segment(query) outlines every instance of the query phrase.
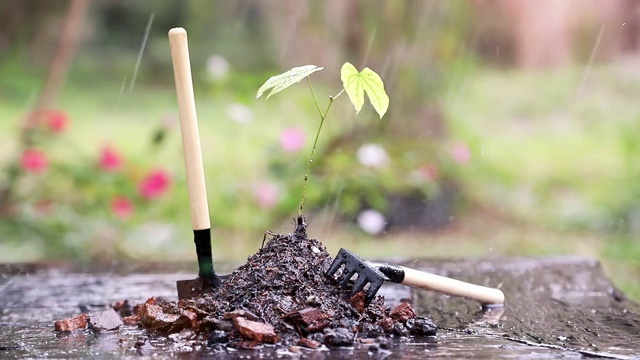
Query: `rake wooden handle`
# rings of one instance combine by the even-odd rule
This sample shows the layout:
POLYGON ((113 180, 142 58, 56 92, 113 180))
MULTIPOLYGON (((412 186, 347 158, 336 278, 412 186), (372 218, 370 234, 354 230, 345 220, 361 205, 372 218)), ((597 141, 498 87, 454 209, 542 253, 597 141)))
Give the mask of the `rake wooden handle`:
POLYGON ((169 31, 169 40, 173 65, 182 134, 187 181, 193 229, 198 230, 210 229, 210 222, 204 173, 196 111, 189 54, 187 33, 184 28, 174 28, 169 31))
POLYGON ((504 294, 501 290, 494 288, 486 287, 469 283, 454 279, 400 266, 404 273, 404 278, 401 283, 410 286, 433 291, 449 295, 462 297, 479 301, 481 303, 487 305, 496 305, 503 304, 505 299, 504 294))

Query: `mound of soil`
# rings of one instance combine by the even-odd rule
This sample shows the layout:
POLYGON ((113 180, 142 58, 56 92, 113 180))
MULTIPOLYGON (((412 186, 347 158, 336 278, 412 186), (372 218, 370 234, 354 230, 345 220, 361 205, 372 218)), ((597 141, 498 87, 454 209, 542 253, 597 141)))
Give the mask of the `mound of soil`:
POLYGON ((213 347, 255 348, 264 343, 317 348, 323 345, 331 347, 352 346, 357 342, 386 342, 387 336, 426 336, 435 335, 436 327, 430 319, 417 316, 409 303, 402 303, 393 308, 385 307, 383 296, 377 296, 365 307, 363 291, 349 298, 350 288, 342 289, 325 273, 333 259, 321 242, 307 237, 305 217, 301 216, 296 221, 296 232, 283 235, 273 233, 270 240, 243 265, 226 277, 221 286, 200 297, 181 300, 174 302, 151 298, 141 305, 122 313, 125 324, 139 323, 142 327, 170 336, 174 340, 199 341, 213 347))

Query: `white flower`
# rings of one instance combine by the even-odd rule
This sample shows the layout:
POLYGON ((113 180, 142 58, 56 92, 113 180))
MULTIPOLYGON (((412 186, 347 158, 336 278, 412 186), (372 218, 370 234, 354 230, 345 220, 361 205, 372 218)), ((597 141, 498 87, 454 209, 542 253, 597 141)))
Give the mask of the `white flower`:
POLYGON ((375 167, 383 167, 388 165, 390 161, 388 156, 384 148, 377 144, 365 144, 360 147, 357 151, 357 158, 360 163, 366 166, 375 167))
POLYGON ((250 107, 237 103, 231 103, 227 108, 227 115, 233 120, 239 123, 243 123, 243 124, 252 122, 254 118, 254 114, 250 107))
POLYGON ((383 214, 375 210, 367 209, 358 214, 357 221, 358 224, 362 230, 370 234, 379 234, 385 229, 386 225, 386 220, 383 214))
POLYGON ((220 55, 211 55, 207 60, 206 64, 206 68, 208 72, 214 80, 220 79, 225 77, 228 72, 230 67, 228 62, 225 58, 220 55))

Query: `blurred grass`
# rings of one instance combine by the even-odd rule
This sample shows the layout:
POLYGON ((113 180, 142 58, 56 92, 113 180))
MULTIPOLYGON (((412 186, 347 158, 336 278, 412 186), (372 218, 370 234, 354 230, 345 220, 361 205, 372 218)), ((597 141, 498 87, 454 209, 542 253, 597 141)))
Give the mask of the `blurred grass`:
MULTIPOLYGON (((640 245, 633 235, 615 232, 611 227, 612 204, 625 196, 623 176, 626 170, 619 138, 637 119, 637 100, 640 95, 640 77, 630 65, 591 68, 586 77, 584 68, 565 69, 551 73, 488 71, 478 71, 450 87, 440 100, 453 138, 467 142, 472 149, 473 159, 463 171, 462 181, 473 204, 497 204, 497 209, 472 205, 445 233, 429 234, 406 231, 373 238, 353 230, 352 225, 336 223, 330 210, 309 216, 310 235, 319 238, 333 254, 341 247, 348 247, 368 258, 397 256, 438 257, 523 255, 581 255, 600 259, 615 283, 634 299, 640 300, 640 245)), ((145 224, 122 240, 132 256, 147 260, 194 260, 179 129, 176 123, 168 138, 168 144, 158 154, 148 151, 150 135, 157 126, 177 112, 172 84, 136 84, 132 92, 121 90, 122 82, 97 81, 89 88, 72 84, 66 87, 56 106, 68 112, 72 122, 59 154, 96 154, 101 143, 110 143, 123 151, 128 160, 144 166, 156 163, 168 168, 175 177, 175 198, 145 216, 169 223, 171 230, 156 223, 145 224)), ((298 126, 310 134, 316 131, 317 117, 303 85, 272 98, 268 102, 204 87, 196 89, 199 121, 210 202, 213 209, 234 208, 230 211, 211 212, 212 219, 225 217, 233 230, 214 229, 214 252, 217 261, 239 261, 259 249, 263 234, 245 230, 259 228, 280 232, 293 231, 290 222, 272 226, 252 202, 225 203, 216 193, 252 192, 251 185, 263 171, 270 148, 277 147, 279 134, 285 127, 298 126), (244 124, 233 121, 227 111, 228 105, 240 102, 254 112, 254 121, 244 124)), ((0 97, 0 145, 2 160, 10 156, 16 132, 16 124, 28 108, 38 81, 27 78, 2 81, 0 97)), ((48 256, 24 242, 3 247, 0 261, 38 260, 48 256)), ((326 131, 349 124, 354 119, 338 108, 328 120, 326 131)), ((306 148, 302 153, 289 155, 292 162, 304 162, 308 152, 306 148)), ((90 228, 78 238, 102 231, 100 226, 90 228)), ((297 214, 292 207, 291 218, 297 214)))
POLYGON ((560 227, 583 227, 589 229, 609 228, 616 220, 609 217, 615 205, 625 194, 621 187, 629 171, 622 146, 622 135, 632 127, 640 129, 637 114, 637 99, 640 94, 639 74, 634 67, 617 64, 594 68, 585 73, 584 68, 572 68, 549 72, 505 72, 489 71, 470 77, 458 89, 452 89, 444 100, 446 110, 455 134, 470 143, 476 159, 467 173, 471 179, 466 181, 478 198, 496 201, 520 215, 535 218, 560 227))

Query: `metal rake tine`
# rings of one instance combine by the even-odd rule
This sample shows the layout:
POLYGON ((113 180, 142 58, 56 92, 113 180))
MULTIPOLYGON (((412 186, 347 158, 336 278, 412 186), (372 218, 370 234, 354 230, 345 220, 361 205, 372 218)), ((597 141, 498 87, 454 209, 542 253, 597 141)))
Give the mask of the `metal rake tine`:
POLYGON ((349 280, 353 277, 353 275, 357 273, 357 269, 346 267, 345 270, 337 280, 339 285, 341 286, 345 286, 349 280))
POLYGON ((340 268, 342 265, 346 263, 346 261, 344 260, 340 261, 340 260, 337 256, 336 258, 330 266, 326 273, 330 276, 333 277, 334 277, 336 273, 340 268))
POLYGON ((383 281, 379 281, 377 282, 371 282, 369 288, 366 293, 365 298, 365 305, 369 306, 369 304, 373 299, 376 295, 378 291, 383 284, 383 281))
POLYGON ((364 291, 364 287, 365 287, 367 283, 371 283, 371 281, 366 275, 362 274, 359 273, 358 277, 355 282, 352 288, 350 295, 351 296, 355 295, 356 293, 360 291, 364 291))

